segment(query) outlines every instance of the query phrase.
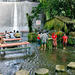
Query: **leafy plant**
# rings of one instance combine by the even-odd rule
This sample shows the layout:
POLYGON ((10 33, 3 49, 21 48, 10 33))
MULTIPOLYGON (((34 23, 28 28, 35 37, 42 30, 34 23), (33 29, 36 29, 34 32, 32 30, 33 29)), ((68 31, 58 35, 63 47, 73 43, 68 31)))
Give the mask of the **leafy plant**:
POLYGON ((68 42, 69 45, 75 45, 75 38, 69 37, 68 42))
POLYGON ((72 37, 75 37, 75 32, 71 32, 68 34, 72 37))
POLYGON ((75 45, 75 32, 70 32, 69 35, 68 44, 71 45, 75 45))
POLYGON ((45 14, 46 18, 46 20, 51 19, 55 16, 58 15, 59 16, 63 16, 61 15, 66 16, 71 18, 75 18, 75 13, 74 15, 75 11, 75 0, 39 0, 40 2, 37 8, 36 6, 33 10, 34 11, 34 15, 36 15, 40 13, 45 14))
POLYGON ((57 31, 62 31, 63 27, 64 29, 64 31, 67 32, 67 28, 66 24, 63 24, 65 23, 55 18, 51 20, 46 22, 45 25, 45 27, 44 28, 48 30, 52 30, 53 29, 57 31))
POLYGON ((36 42, 37 40, 37 34, 35 33, 29 33, 28 36, 28 41, 31 42, 36 42))
POLYGON ((57 38, 58 47, 61 47, 62 49, 63 43, 62 38, 64 34, 62 31, 58 31, 60 32, 56 32, 57 38))

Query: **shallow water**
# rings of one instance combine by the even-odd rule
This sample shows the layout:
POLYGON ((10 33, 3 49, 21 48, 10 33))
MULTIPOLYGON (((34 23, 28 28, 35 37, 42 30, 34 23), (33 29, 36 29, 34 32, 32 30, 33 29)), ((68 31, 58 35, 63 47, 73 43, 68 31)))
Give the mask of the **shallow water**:
MULTIPOLYGON (((74 62, 75 62, 75 47, 67 47, 67 49, 65 50, 62 49, 52 50, 52 53, 51 50, 46 50, 45 52, 37 49, 37 47, 36 43, 32 43, 34 44, 31 44, 31 51, 32 51, 35 53, 31 56, 23 57, 19 58, 21 57, 17 58, 9 59, 0 59, 0 73, 2 73, 4 75, 14 75, 17 71, 21 69, 25 69, 29 71, 30 73, 30 75, 35 75, 34 71, 39 68, 45 68, 49 69, 49 75, 75 75, 75 69, 69 69, 67 70, 66 68, 66 72, 68 73, 62 72, 56 72, 55 70, 55 66, 58 65, 64 65, 67 69, 67 63, 68 65, 71 61, 74 62)), ((24 40, 25 42, 25 39, 24 40)))
POLYGON ((24 58, 25 57, 21 58, 9 59, 0 60, 0 73, 2 73, 4 75, 14 75, 16 71, 18 71, 20 69, 25 69, 29 71, 30 73, 30 75, 35 75, 34 70, 38 69, 39 68, 48 68, 50 72, 49 75, 75 75, 75 70, 70 69, 65 71, 68 73, 61 72, 57 73, 56 71, 55 73, 55 66, 59 64, 60 66, 61 64, 66 66, 67 68, 67 64, 71 62, 71 61, 75 61, 75 51, 74 53, 75 48, 70 47, 68 48, 66 49, 68 50, 56 49, 58 50, 53 50, 51 54, 50 50, 46 50, 45 52, 43 51, 37 50, 35 42, 33 45, 32 43, 33 48, 35 51, 35 55, 34 55, 30 57, 24 58))

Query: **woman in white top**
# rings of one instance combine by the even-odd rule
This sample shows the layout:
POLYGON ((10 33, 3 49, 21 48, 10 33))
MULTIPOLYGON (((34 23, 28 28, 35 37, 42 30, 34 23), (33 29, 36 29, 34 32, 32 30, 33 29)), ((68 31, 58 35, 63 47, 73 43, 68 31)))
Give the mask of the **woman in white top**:
POLYGON ((10 32, 10 34, 9 32, 10 38, 15 38, 14 33, 10 32))

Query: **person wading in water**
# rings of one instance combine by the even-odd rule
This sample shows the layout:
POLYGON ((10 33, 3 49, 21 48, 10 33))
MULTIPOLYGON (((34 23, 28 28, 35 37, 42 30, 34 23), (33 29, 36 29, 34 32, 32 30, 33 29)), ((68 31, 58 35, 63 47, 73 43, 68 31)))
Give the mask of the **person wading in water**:
POLYGON ((57 49, 57 34, 56 36, 55 31, 52 35, 53 43, 54 49, 57 49))
POLYGON ((63 49, 66 49, 67 44, 68 40, 68 38, 65 33, 63 37, 62 36, 63 40, 63 49))
POLYGON ((46 45, 48 38, 48 34, 47 36, 46 32, 42 32, 44 33, 40 35, 41 39, 42 47, 41 45, 42 48, 40 49, 45 51, 46 49, 46 45))

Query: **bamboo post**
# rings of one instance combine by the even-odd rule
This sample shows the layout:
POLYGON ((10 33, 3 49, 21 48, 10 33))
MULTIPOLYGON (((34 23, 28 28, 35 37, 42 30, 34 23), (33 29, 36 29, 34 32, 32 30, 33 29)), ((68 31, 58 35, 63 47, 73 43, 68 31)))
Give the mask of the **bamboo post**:
POLYGON ((35 75, 49 75, 49 70, 45 68, 41 68, 35 71, 35 75))

